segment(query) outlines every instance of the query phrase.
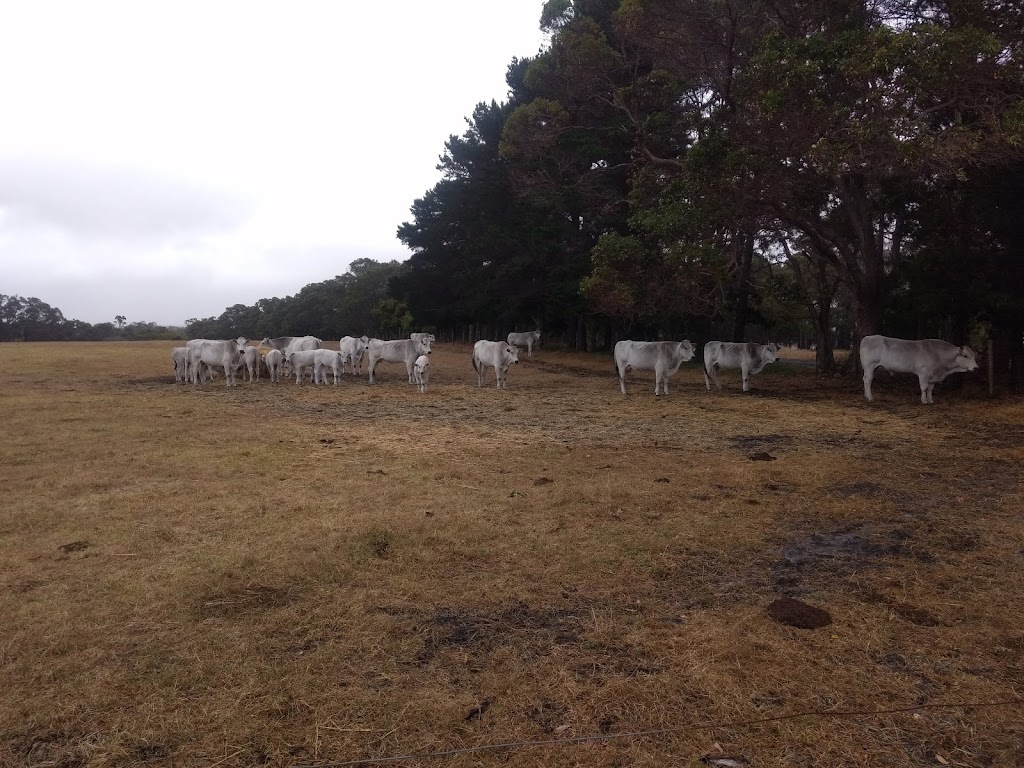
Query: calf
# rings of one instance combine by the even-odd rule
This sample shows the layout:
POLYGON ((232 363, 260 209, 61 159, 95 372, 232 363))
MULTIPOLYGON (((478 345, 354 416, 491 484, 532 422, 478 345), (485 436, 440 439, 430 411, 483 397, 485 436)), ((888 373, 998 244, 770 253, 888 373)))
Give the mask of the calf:
POLYGON ((326 371, 328 367, 332 370, 334 378, 334 385, 338 384, 340 374, 344 366, 344 357, 342 353, 337 351, 324 349, 314 350, 314 377, 316 382, 326 384, 326 371))
POLYGON ((279 383, 284 364, 284 355, 280 350, 272 349, 265 355, 264 362, 269 372, 270 378, 272 383, 279 383))
POLYGON ((308 368, 311 374, 311 382, 315 380, 315 357, 317 350, 312 350, 290 351, 285 353, 285 361, 294 373, 296 378, 296 385, 300 384, 303 377, 304 370, 308 368))
POLYGON ((420 393, 425 392, 427 388, 429 375, 429 358, 425 355, 421 355, 416 360, 414 366, 414 379, 420 393))
POLYGON ((188 379, 188 369, 189 349, 186 347, 177 347, 172 349, 171 355, 175 371, 175 383, 185 383, 188 379))
POLYGON ((247 346, 243 352, 239 364, 239 369, 244 368, 247 372, 248 376, 248 380, 251 384, 255 375, 255 380, 258 381, 260 377, 260 371, 261 357, 256 346, 247 346))

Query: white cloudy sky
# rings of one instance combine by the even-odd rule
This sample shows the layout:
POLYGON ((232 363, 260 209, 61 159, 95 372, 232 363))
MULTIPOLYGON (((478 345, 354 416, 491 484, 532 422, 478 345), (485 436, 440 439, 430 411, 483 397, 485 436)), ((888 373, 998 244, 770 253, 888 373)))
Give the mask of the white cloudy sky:
POLYGON ((440 178, 435 166, 449 134, 461 134, 476 102, 506 99, 505 72, 511 58, 534 55, 545 40, 537 27, 543 0, 492 3, 479 0, 397 0, 385 3, 182 0, 139 2, 14 0, 0 3, 0 293, 36 296, 74 318, 96 323, 119 315, 166 324, 218 314, 229 305, 296 293, 302 286, 343 273, 354 258, 405 259, 409 253, 394 235, 399 224, 410 218, 409 206, 440 178))

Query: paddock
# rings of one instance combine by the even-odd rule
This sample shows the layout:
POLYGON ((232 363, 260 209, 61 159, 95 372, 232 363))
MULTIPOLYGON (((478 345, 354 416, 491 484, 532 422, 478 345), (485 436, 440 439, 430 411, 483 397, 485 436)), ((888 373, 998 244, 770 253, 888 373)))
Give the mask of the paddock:
POLYGON ((453 766, 698 766, 702 758, 733 756, 756 766, 1024 765, 1024 396, 989 397, 978 373, 941 386, 931 407, 918 402, 916 378, 878 376, 874 403, 864 401, 860 380, 819 379, 807 365, 772 363, 741 393, 738 371, 722 371, 722 392, 706 392, 699 359, 680 367, 667 398, 653 397, 653 372, 631 373, 621 396, 611 355, 572 354, 542 347, 508 370, 508 390, 476 386, 469 345, 435 344, 427 393, 408 383, 403 365, 380 364, 375 387, 348 373, 337 387, 285 381, 175 385, 170 342, 0 344, 0 541, 0 671, 0 765, 308 766, 482 747, 479 751, 394 764, 453 766), (771 619, 768 604, 789 596, 830 612, 831 625, 804 630, 771 619))

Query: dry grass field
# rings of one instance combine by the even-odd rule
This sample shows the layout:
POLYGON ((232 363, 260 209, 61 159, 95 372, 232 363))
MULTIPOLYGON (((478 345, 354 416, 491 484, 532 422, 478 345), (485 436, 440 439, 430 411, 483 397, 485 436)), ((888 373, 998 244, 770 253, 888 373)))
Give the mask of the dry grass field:
POLYGON ((476 388, 466 345, 436 347, 429 393, 418 395, 399 366, 382 364, 376 387, 349 378, 340 385, 174 385, 168 343, 0 344, 0 766, 319 766, 516 742, 549 742, 389 763, 438 766, 701 766, 728 755, 740 766, 1024 766, 1024 397, 985 398, 980 378, 968 376, 962 389, 937 388, 934 406, 921 406, 914 377, 877 377, 875 403, 866 403, 855 382, 817 379, 807 366, 770 365, 742 395, 737 371, 723 373, 723 392, 707 393, 698 365, 686 365, 672 381, 670 398, 654 399, 652 374, 632 374, 627 399, 618 394, 611 358, 542 350, 510 371, 508 391, 476 388), (831 613, 831 625, 804 630, 773 621, 766 608, 777 596, 794 596, 831 613))

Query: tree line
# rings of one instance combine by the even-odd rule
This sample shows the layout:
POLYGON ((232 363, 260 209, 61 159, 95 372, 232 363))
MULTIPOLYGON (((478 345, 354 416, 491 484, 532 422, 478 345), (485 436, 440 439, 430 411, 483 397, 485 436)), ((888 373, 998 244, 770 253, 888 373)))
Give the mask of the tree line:
POLYGON ((65 318, 63 312, 37 298, 0 294, 0 342, 23 341, 84 341, 181 339, 186 337, 184 327, 162 326, 152 322, 127 322, 127 317, 116 315, 114 322, 92 324, 78 320, 65 318))
POLYGON ((997 369, 1020 375, 1024 362, 1024 241, 1016 231, 1024 216, 1024 12, 1019 4, 997 0, 547 0, 540 21, 551 40, 536 56, 509 62, 507 101, 477 104, 462 135, 449 137, 439 161, 440 181, 412 204, 410 218, 396 232, 413 254, 405 263, 355 260, 344 275, 307 286, 293 296, 230 306, 220 316, 186 321, 188 337, 314 335, 327 339, 347 334, 392 337, 426 329, 445 339, 502 338, 508 331, 542 328, 546 338, 585 350, 607 349, 624 337, 795 341, 816 347, 819 372, 835 370, 834 350, 877 332, 908 338, 940 337, 956 343, 996 342, 997 369))
POLYGON ((1024 258, 1015 227, 1024 211, 1024 14, 1019 5, 998 0, 884 0, 813 3, 786 0, 547 0, 541 19, 551 44, 532 59, 514 60, 508 68, 509 101, 477 105, 464 136, 450 136, 440 163, 443 179, 412 206, 412 217, 397 233, 414 253, 391 287, 418 321, 447 329, 478 323, 498 328, 538 324, 583 346, 606 346, 622 335, 746 339, 749 335, 801 336, 817 345, 819 370, 833 369, 832 347, 878 331, 909 338, 940 336, 959 343, 995 336, 1003 359, 1019 350, 1024 324, 1024 258))

